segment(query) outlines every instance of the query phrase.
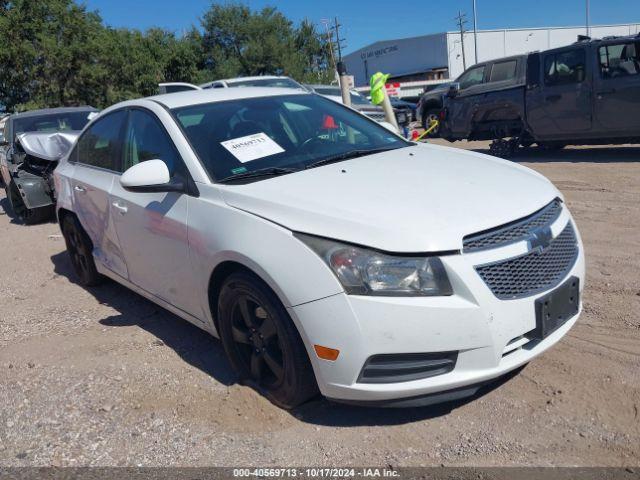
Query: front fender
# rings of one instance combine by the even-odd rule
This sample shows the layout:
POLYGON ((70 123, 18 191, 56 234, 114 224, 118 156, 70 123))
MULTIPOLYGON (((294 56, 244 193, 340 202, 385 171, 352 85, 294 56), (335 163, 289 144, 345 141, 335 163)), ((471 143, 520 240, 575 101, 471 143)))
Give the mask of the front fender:
POLYGON ((292 232, 265 219, 229 206, 221 198, 215 186, 199 184, 201 197, 189 204, 189 246, 191 264, 204 311, 208 321, 212 320, 208 302, 208 286, 213 270, 223 262, 230 261, 240 264, 256 273, 277 295, 285 307, 291 307, 343 292, 342 286, 321 258, 302 242, 293 236, 292 232))

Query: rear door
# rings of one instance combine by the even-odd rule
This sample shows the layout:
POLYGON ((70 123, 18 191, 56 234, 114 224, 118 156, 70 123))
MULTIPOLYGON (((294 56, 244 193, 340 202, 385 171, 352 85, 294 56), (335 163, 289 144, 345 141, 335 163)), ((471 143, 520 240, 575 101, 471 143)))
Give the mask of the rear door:
POLYGON ((601 45, 597 50, 599 70, 595 76, 595 120, 597 124, 597 130, 606 132, 612 136, 640 136, 640 38, 601 45))
MULTIPOLYGON (((196 295, 189 260, 187 219, 190 196, 180 192, 143 193, 124 190, 117 179, 113 185, 110 200, 113 220, 126 260, 130 281, 142 289, 192 315, 202 319, 199 299, 196 295)), ((153 112, 140 108, 131 108, 124 141, 122 171, 147 160, 158 159, 165 162, 172 177, 187 183, 189 176, 186 167, 167 131, 153 112)))
POLYGON ((108 114, 94 123, 83 133, 68 160, 76 165, 71 182, 73 209, 93 243, 95 259, 107 268, 126 279, 127 275, 126 264, 118 240, 114 225, 111 218, 109 196, 115 178, 119 175, 122 141, 126 118, 126 110, 119 110, 108 114))
POLYGON ((527 91, 527 118, 536 138, 565 138, 569 140, 573 138, 579 138, 589 133, 592 127, 592 87, 591 74, 587 60, 587 47, 582 45, 544 52, 541 56, 541 82, 539 87, 527 91))

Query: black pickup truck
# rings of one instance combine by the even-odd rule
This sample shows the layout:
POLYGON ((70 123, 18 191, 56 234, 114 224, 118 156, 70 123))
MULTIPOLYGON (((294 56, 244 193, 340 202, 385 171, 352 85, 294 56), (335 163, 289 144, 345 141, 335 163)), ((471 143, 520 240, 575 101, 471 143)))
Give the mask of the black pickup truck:
POLYGON ((640 139, 640 35, 624 37, 608 37, 598 40, 580 36, 575 44, 546 51, 499 59, 475 65, 464 72, 447 92, 442 113, 441 136, 449 140, 494 140, 491 145, 492 154, 508 158, 519 146, 528 147, 535 143, 542 148, 553 149, 571 145, 638 143, 640 139))

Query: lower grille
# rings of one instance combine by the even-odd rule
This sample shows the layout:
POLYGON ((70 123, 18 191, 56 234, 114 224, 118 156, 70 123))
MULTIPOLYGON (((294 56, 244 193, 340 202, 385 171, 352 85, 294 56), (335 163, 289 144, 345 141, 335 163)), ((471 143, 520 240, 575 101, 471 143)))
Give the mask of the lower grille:
POLYGON ((542 251, 535 250, 523 255, 506 260, 475 267, 478 273, 496 297, 505 300, 530 296, 553 287, 562 280, 573 266, 578 256, 578 249, 577 240, 573 226, 570 221, 563 231, 542 251))
POLYGON ((457 352, 444 352, 440 353, 385 354, 371 356, 365 363, 358 379, 358 383, 396 383, 422 379, 450 372, 454 369, 457 359, 457 352))

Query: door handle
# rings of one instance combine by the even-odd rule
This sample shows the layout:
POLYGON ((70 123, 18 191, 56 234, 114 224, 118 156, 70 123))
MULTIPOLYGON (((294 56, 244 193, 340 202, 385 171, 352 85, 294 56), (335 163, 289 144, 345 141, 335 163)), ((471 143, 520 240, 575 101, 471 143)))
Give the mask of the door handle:
POLYGON ((116 201, 117 202, 113 202, 112 205, 116 210, 118 210, 121 215, 123 215, 127 213, 128 211, 128 207, 116 201))
POLYGON ((561 99, 561 95, 557 94, 553 95, 550 95, 545 98, 546 101, 551 102, 556 102, 560 100, 561 99))
POLYGON ((86 188, 83 186, 79 185, 75 185, 74 188, 74 190, 80 193, 86 193, 86 188))

